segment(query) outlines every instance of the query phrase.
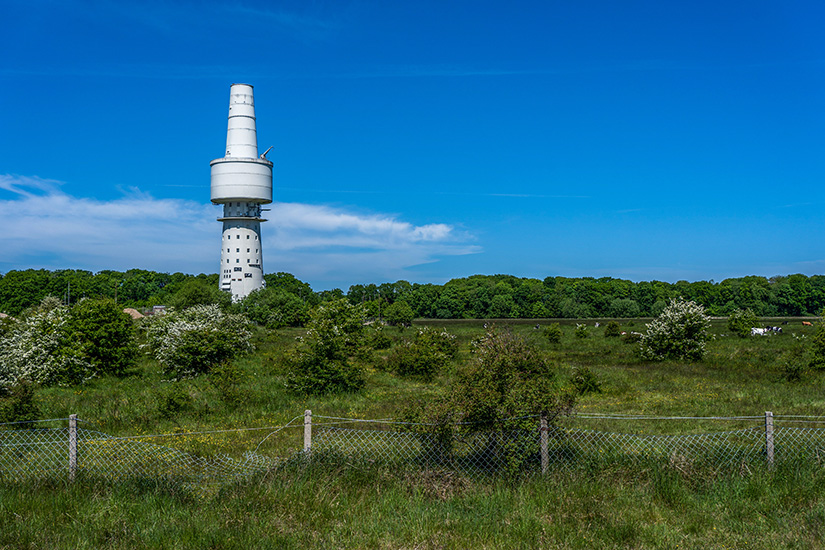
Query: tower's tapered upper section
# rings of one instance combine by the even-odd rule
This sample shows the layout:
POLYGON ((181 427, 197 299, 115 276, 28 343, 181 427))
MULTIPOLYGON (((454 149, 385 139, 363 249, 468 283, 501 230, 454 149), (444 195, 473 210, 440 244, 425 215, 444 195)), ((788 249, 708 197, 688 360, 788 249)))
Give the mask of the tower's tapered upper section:
POLYGON ((251 85, 241 84, 235 84, 231 86, 226 149, 226 157, 249 158, 257 158, 257 138, 254 105, 253 89, 251 85))
POLYGON ((211 161, 211 200, 215 203, 225 203, 231 201, 243 201, 263 203, 272 203, 272 163, 268 160, 258 156, 256 125, 253 92, 253 86, 246 84, 233 84, 231 88, 225 157, 211 161))

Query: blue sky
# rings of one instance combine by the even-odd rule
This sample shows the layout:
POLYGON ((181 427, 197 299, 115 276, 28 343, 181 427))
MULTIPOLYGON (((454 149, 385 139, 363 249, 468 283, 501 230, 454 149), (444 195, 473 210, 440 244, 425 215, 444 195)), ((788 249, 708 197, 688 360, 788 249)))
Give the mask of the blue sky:
POLYGON ((140 2, 0 0, 0 235, 0 272, 28 267, 217 272, 220 254, 219 207, 209 204, 209 161, 223 155, 230 83, 254 84, 260 150, 273 146, 275 203, 263 228, 265 271, 289 271, 317 289, 399 280, 442 283, 454 277, 500 273, 541 278, 553 275, 676 281, 824 272, 825 80, 825 3, 748 1, 404 2, 324 1, 140 2))

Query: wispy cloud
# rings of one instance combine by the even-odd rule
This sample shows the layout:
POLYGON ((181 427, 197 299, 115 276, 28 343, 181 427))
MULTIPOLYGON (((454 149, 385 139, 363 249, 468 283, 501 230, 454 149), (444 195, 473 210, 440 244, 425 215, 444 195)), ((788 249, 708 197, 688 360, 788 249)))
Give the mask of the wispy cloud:
MULTIPOLYGON (((0 231, 5 237, 4 254, 0 261, 0 271, 30 267, 102 269, 125 269, 136 267, 161 271, 212 272, 217 271, 220 224, 215 221, 220 212, 217 207, 178 199, 158 199, 137 189, 128 189, 120 199, 108 200, 70 196, 60 190, 60 182, 27 176, 0 175, 0 189, 11 193, 0 194, 0 231)), ((288 271, 321 287, 346 281, 391 280, 408 277, 407 268, 436 261, 446 256, 476 253, 480 251, 470 235, 445 222, 416 225, 387 214, 364 214, 327 206, 295 203, 275 203, 263 231, 266 271, 288 271)))

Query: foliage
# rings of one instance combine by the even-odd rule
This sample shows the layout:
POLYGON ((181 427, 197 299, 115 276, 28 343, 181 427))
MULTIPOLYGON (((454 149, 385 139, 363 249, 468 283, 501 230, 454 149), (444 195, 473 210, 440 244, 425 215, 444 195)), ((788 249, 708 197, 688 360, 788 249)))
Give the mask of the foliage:
POLYGON ((187 392, 183 386, 177 383, 173 383, 161 396, 158 407, 158 413, 161 418, 170 420, 174 420, 182 413, 194 409, 194 400, 191 395, 187 392))
POLYGON ((235 363, 227 361, 214 366, 209 373, 209 381, 218 392, 223 402, 228 406, 233 408, 239 405, 242 401, 244 396, 241 387, 246 378, 244 371, 235 363))
POLYGON ((811 358, 809 363, 811 367, 816 370, 825 370, 825 321, 821 320, 815 324, 815 331, 813 336, 811 339, 811 358))
POLYGON ((388 369, 400 375, 415 377, 428 381, 433 379, 457 354, 458 350, 455 336, 445 330, 439 331, 426 327, 418 330, 411 341, 406 341, 394 348, 388 358, 388 369))
POLYGON ((627 332, 621 336, 621 341, 626 344, 636 344, 640 342, 643 335, 640 333, 632 331, 627 332))
POLYGON ((472 359, 458 370, 449 393, 445 398, 411 408, 405 413, 408 420, 424 423, 412 426, 424 435, 435 435, 434 444, 438 447, 434 452, 448 456, 454 439, 459 432, 497 432, 510 435, 497 439, 490 451, 495 455, 504 457, 506 469, 511 472, 519 471, 529 458, 529 450, 537 425, 536 414, 548 415, 551 420, 560 414, 571 411, 575 402, 574 394, 559 387, 554 371, 544 356, 531 343, 509 331, 492 328, 472 343, 472 359))
POLYGON ((213 367, 229 360, 239 354, 251 350, 251 332, 248 320, 243 315, 223 313, 217 305, 199 305, 180 311, 175 310, 149 321, 146 333, 152 355, 162 366, 165 373, 175 379, 191 377, 208 372, 213 367))
POLYGON ((40 408, 35 397, 35 385, 27 380, 23 379, 18 381, 10 387, 6 398, 0 398, 0 423, 7 423, 31 421, 39 419, 40 415, 40 408))
POLYGON ((268 287, 251 292, 246 298, 237 304, 233 305, 233 311, 243 312, 251 321, 270 329, 301 326, 307 318, 307 308, 303 301, 295 295, 284 290, 280 287, 268 287))
POLYGON ((575 329, 574 334, 576 338, 587 338, 588 336, 587 325, 583 323, 577 323, 575 329))
POLYGON ((391 325, 407 326, 411 324, 414 318, 414 312, 408 303, 404 301, 398 301, 389 305, 384 312, 384 319, 391 325))
POLYGON ((727 325, 729 330, 734 334, 742 338, 745 338, 751 335, 751 328, 758 326, 758 320, 756 316, 750 308, 745 309, 738 309, 730 314, 727 325))
POLYGON ((77 350, 90 364, 95 374, 122 374, 136 362, 137 350, 132 319, 111 299, 83 299, 71 309, 68 328, 77 350))
MULTIPOLYGON (((799 316, 820 311, 825 307, 825 275, 794 274, 769 278, 754 276, 726 279, 720 282, 704 281, 667 283, 660 281, 635 282, 607 277, 594 278, 547 277, 543 280, 505 275, 478 275, 450 280, 444 285, 410 283, 406 281, 351 286, 345 297, 353 304, 372 303, 377 308, 380 301, 383 311, 397 302, 407 303, 418 318, 563 317, 572 318, 593 317, 631 318, 641 316, 658 316, 672 297, 681 296, 704 306, 710 316, 727 316, 738 309, 750 309, 758 316, 799 316)), ((60 296, 65 303, 75 304, 78 296, 114 298, 121 306, 138 308, 159 304, 173 305, 182 308, 197 304, 218 302, 225 305, 228 295, 218 290, 218 274, 189 275, 181 273, 163 273, 134 269, 123 272, 104 270, 97 273, 81 270, 32 270, 11 271, 0 277, 0 311, 16 316, 49 295, 60 296)), ((287 273, 265 274, 266 287, 294 296, 308 307, 343 295, 340 289, 314 293, 309 285, 287 273)))
POLYGON ((45 298, 38 307, 28 311, 0 341, 0 355, 3 359, 0 365, 0 393, 7 391, 22 380, 26 380, 43 385, 61 384, 68 385, 82 382, 93 376, 94 369, 88 358, 83 355, 78 342, 74 339, 70 326, 70 310, 54 298, 45 298))
POLYGON ((590 393, 602 393, 601 383, 593 372, 589 367, 583 366, 585 367, 576 367, 572 370, 571 377, 571 382, 578 395, 584 395, 590 393))
POLYGON ((619 323, 614 320, 610 320, 605 327, 604 334, 605 337, 617 337, 621 336, 621 327, 619 323))
POLYGON ((188 281, 182 285, 180 289, 172 295, 168 304, 177 309, 185 309, 200 305, 217 305, 223 310, 230 306, 231 300, 230 294, 219 289, 217 284, 211 284, 207 280, 201 279, 194 279, 188 281))
POLYGON ((364 384, 363 368, 355 362, 355 357, 361 350, 364 338, 363 308, 349 303, 346 299, 336 299, 319 304, 311 313, 307 326, 307 332, 289 359, 289 373, 286 386, 298 393, 318 395, 359 390, 364 384))
POLYGON ((801 381, 806 371, 809 367, 811 363, 811 351, 806 344, 806 339, 799 337, 794 337, 794 341, 791 346, 780 354, 777 360, 781 375, 783 379, 789 382, 797 382, 801 381))
POLYGON ((561 328, 558 323, 552 323, 543 329, 543 334, 546 340, 551 344, 557 344, 561 342, 563 336, 563 332, 561 328))
POLYGON ((389 349, 393 345, 393 340, 387 333, 387 332, 382 325, 374 325, 366 332, 366 342, 372 349, 379 350, 389 349))
POLYGON ((673 300, 653 322, 646 324, 647 332, 642 335, 640 342, 640 351, 642 359, 649 360, 681 359, 692 360, 701 360, 705 353, 705 343, 707 339, 710 325, 710 318, 706 315, 703 307, 691 301, 678 298, 673 300))

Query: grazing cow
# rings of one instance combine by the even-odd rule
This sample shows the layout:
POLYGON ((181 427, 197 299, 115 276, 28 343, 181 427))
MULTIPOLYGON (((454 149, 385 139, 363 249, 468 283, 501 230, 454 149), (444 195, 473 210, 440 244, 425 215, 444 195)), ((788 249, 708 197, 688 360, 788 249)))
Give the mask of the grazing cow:
POLYGON ((757 336, 755 335, 763 336, 768 334, 769 332, 767 329, 754 327, 751 330, 751 336, 757 336))
POLYGON ((595 326, 597 329, 600 325, 600 323, 599 322, 595 322, 595 326))
POLYGON ((813 326, 812 322, 802 321, 802 325, 805 326, 813 326))
POLYGON ((540 324, 537 323, 534 328, 536 329, 534 330, 538 330, 540 328, 540 324))
POLYGON ((788 325, 788 321, 784 321, 780 324, 784 325, 788 325))

